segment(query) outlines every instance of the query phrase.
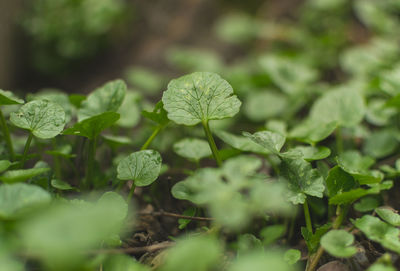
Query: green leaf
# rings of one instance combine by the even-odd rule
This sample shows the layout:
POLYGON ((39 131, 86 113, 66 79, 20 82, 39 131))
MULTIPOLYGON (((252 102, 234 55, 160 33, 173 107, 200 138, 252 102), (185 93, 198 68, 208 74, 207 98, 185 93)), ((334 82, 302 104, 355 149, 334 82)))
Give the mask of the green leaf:
POLYGON ((115 81, 111 81, 96 89, 89 95, 88 95, 87 99, 82 102, 81 107, 78 112, 78 121, 80 122, 84 120, 103 113, 110 111, 117 112, 119 108, 123 102, 126 92, 127 87, 123 80, 116 80, 115 81))
POLYGON ((294 148, 293 148, 286 152, 281 155, 288 156, 297 156, 309 162, 317 160, 321 160, 327 158, 331 153, 330 149, 326 147, 322 146, 315 147, 311 146, 298 146, 294 148))
POLYGON ((290 192, 288 200, 295 204, 303 204, 305 200, 307 195, 322 198, 323 196, 323 191, 325 190, 324 181, 323 177, 320 174, 317 169, 312 169, 311 164, 307 162, 302 159, 297 159, 283 158, 280 167, 280 172, 282 178, 288 181, 288 185, 290 192))
POLYGON ((296 126, 289 132, 288 137, 296 139, 312 144, 319 142, 326 138, 336 129, 338 125, 336 121, 326 122, 321 122, 313 120, 309 118, 303 122, 296 126))
POLYGON ((146 93, 155 94, 159 93, 162 89, 164 84, 164 78, 160 75, 149 69, 138 67, 133 67, 128 69, 126 73, 126 78, 129 84, 131 84, 146 93))
POLYGON ((203 158, 210 156, 212 155, 211 150, 207 141, 199 139, 193 138, 185 138, 175 143, 173 146, 174 151, 179 155, 183 157, 188 159, 192 159, 196 161, 198 161, 203 158))
POLYGON ((284 258, 284 254, 278 251, 270 250, 270 251, 249 253, 240 257, 236 258, 228 269, 228 271, 237 271, 250 270, 255 271, 268 270, 291 271, 296 270, 293 266, 286 262, 284 258))
POLYGON ((148 266, 142 264, 138 262, 132 257, 128 255, 122 254, 118 254, 116 255, 112 255, 107 258, 103 265, 103 270, 106 271, 151 271, 152 269, 148 266))
POLYGON ((330 198, 336 195, 352 189, 356 187, 358 185, 357 184, 353 177, 338 166, 335 166, 330 170, 326 179, 327 193, 327 194, 330 198))
POLYGON ((0 173, 8 169, 12 164, 10 161, 6 160, 0 160, 0 173))
POLYGON ((361 122, 364 116, 366 109, 364 99, 360 92, 351 88, 354 86, 343 86, 326 93, 317 100, 313 105, 310 111, 310 119, 315 122, 322 123, 337 122, 339 126, 350 127, 355 126, 361 122))
POLYGON ((0 106, 3 105, 24 104, 24 100, 20 99, 16 97, 15 96, 12 92, 3 90, 0 89, 0 106))
POLYGON ((249 138, 255 142, 263 147, 271 153, 278 154, 283 146, 285 142, 286 138, 285 136, 278 133, 276 133, 268 131, 260 131, 262 132, 257 132, 253 134, 248 133, 244 131, 243 135, 249 138))
POLYGON ((131 91, 127 91, 124 99, 120 107, 119 108, 118 112, 121 116, 117 123, 117 125, 122 126, 120 127, 130 128, 135 126, 139 123, 141 114, 140 105, 139 100, 140 102, 141 97, 138 93, 131 91))
POLYGON ((385 248, 393 251, 400 254, 400 239, 399 241, 400 230, 380 220, 379 218, 368 215, 364 215, 363 217, 356 220, 352 223, 360 230, 371 240, 379 243, 385 248))
POLYGON ((56 189, 68 191, 66 190, 72 190, 76 189, 69 184, 69 183, 56 179, 52 179, 51 182, 52 187, 56 188, 56 189))
POLYGON ((222 60, 218 54, 212 51, 208 50, 186 47, 176 47, 170 48, 166 51, 166 57, 168 62, 184 71, 190 72, 199 71, 204 71, 219 72, 223 66, 222 60))
MULTIPOLYGON (((180 230, 185 229, 188 224, 192 221, 191 219, 181 218, 179 219, 178 220, 179 225, 178 227, 180 230)), ((196 212, 196 207, 190 207, 184 211, 183 214, 183 215, 188 216, 195 216, 196 212)))
POLYGON ((260 235, 262 238, 263 243, 266 247, 267 246, 274 243, 277 240, 285 235, 286 231, 286 227, 283 225, 273 225, 266 227, 261 230, 260 235))
POLYGON ((384 176, 381 172, 374 170, 372 171, 368 169, 373 165, 375 161, 373 158, 366 156, 361 156, 360 152, 354 151, 346 151, 338 156, 336 159, 338 166, 348 173, 352 175, 360 184, 367 184, 378 183, 382 180, 384 176))
POLYGON ((5 183, 10 183, 23 182, 28 180, 32 178, 47 172, 50 171, 50 168, 33 168, 29 169, 25 169, 11 170, 6 171, 3 175, 0 176, 0 180, 4 182, 5 183))
POLYGON ((330 230, 332 224, 328 223, 321 226, 316 229, 314 235, 313 233, 308 231, 307 227, 302 227, 301 229, 301 233, 306 243, 309 253, 313 253, 314 252, 318 249, 320 242, 321 237, 330 230))
POLYGON ((162 100, 161 102, 160 100, 155 106, 152 112, 149 112, 144 110, 143 109, 142 114, 144 117, 153 121, 161 126, 164 126, 168 124, 169 122, 168 115, 167 117, 167 113, 164 109, 162 100))
POLYGON ((358 202, 353 205, 354 209, 359 212, 368 212, 372 211, 379 206, 380 202, 377 198, 373 196, 368 196, 370 197, 365 197, 363 198, 358 202))
POLYGON ((388 223, 396 227, 399 227, 400 225, 400 215, 395 211, 388 208, 382 207, 378 208, 376 208, 375 211, 379 216, 382 219, 388 223))
POLYGON ((371 184, 372 188, 367 189, 359 188, 340 193, 334 196, 329 199, 329 204, 333 204, 337 205, 344 204, 348 204, 353 202, 366 195, 379 194, 381 190, 386 190, 391 188, 394 182, 390 181, 384 181, 384 182, 377 184, 371 184))
POLYGON ((239 99, 233 94, 233 90, 229 83, 216 74, 207 72, 197 72, 172 80, 168 85, 168 89, 164 92, 162 100, 166 111, 168 112, 168 118, 179 124, 189 125, 194 125, 201 122, 206 122, 209 120, 222 119, 231 117, 238 113, 241 103, 239 99))
POLYGON ((320 242, 322 247, 330 254, 335 257, 342 258, 348 258, 354 255, 357 251, 356 247, 352 246, 354 242, 354 236, 346 231, 344 230, 331 230, 322 237, 320 242))
POLYGON ((141 151, 135 152, 124 158, 118 163, 117 171, 118 173, 118 179, 123 180, 133 180, 136 186, 145 186, 149 185, 155 181, 159 175, 161 167, 161 158, 160 154, 156 151, 152 150, 143 150, 141 151))
POLYGON ((285 252, 284 257, 285 262, 286 262, 291 265, 293 265, 299 261, 301 257, 301 252, 299 250, 295 249, 290 249, 285 252))
MULTIPOLYGON (((392 117, 396 114, 396 110, 393 108, 387 107, 387 105, 386 100, 376 98, 368 102, 368 109, 366 113, 366 118, 368 122, 375 125, 380 126, 388 125, 391 118, 392 117)), ((388 104, 390 101, 389 99, 388 104)))
POLYGON ((244 113, 250 120, 255 121, 264 121, 271 117, 278 116, 288 107, 288 102, 286 96, 281 94, 272 92, 267 90, 268 91, 257 92, 253 92, 249 93, 245 101, 244 106, 244 113))
POLYGON ((28 184, 22 183, 18 183, 14 184, 6 184, 0 185, 0 219, 10 219, 15 217, 19 214, 35 207, 49 203, 51 201, 51 197, 49 193, 40 187, 35 185, 28 184))
POLYGON ((385 129, 373 133, 368 137, 364 145, 363 149, 366 154, 372 157, 377 158, 382 158, 391 154, 396 150, 399 144, 398 139, 398 135, 394 130, 390 129, 385 129))
POLYGON ((165 263, 161 266, 160 271, 176 271, 178 266, 181 271, 196 271, 213 270, 221 260, 223 255, 222 252, 222 248, 218 240, 217 240, 212 236, 206 236, 202 235, 200 236, 192 237, 178 241, 177 244, 166 252, 165 263))
POLYGON ((34 136, 45 139, 54 137, 61 133, 64 128, 65 122, 65 113, 62 107, 55 103, 51 102, 47 100, 35 100, 21 106, 17 112, 11 113, 10 118, 11 122, 16 126, 21 128, 26 129, 32 132, 34 136))
POLYGON ((65 130, 62 134, 71 135, 77 135, 86 137, 90 139, 94 139, 96 137, 104 130, 110 127, 117 122, 120 117, 119 113, 111 112, 104 112, 102 114, 87 118, 82 121, 77 123, 72 127, 65 130))
POLYGON ((263 147, 256 143, 248 137, 243 136, 239 135, 235 135, 222 130, 215 130, 214 133, 223 141, 234 148, 245 152, 250 152, 268 154, 271 153, 263 147))
POLYGON ((85 95, 77 94, 73 94, 69 95, 69 102, 77 108, 80 108, 83 101, 86 100, 86 96, 85 95))
POLYGON ((393 266, 389 266, 382 263, 374 263, 374 264, 370 266, 367 270, 368 271, 396 271, 396 270, 393 266))

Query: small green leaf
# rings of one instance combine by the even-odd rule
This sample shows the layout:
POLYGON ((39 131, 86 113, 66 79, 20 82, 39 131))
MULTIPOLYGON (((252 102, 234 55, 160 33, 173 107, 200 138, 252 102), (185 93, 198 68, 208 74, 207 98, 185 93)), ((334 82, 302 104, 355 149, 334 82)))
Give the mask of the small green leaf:
POLYGON ((0 219, 9 219, 14 217, 20 213, 28 210, 36 206, 46 204, 51 201, 51 197, 49 193, 40 187, 35 185, 28 184, 22 183, 17 183, 15 184, 6 184, 0 185, 0 219))
POLYGON ((4 182, 5 183, 10 183, 23 182, 28 180, 34 177, 50 171, 50 168, 32 168, 30 169, 26 169, 10 170, 6 171, 3 175, 0 176, 0 180, 4 182))
POLYGON ((86 137, 90 139, 93 139, 98 136, 101 132, 107 128, 111 127, 113 124, 117 122, 120 117, 119 113, 111 112, 104 112, 102 114, 87 118, 82 121, 77 123, 72 127, 65 130, 62 134, 71 135, 77 135, 86 137))
POLYGON ((27 99, 30 100, 48 100, 52 102, 56 103, 61 106, 64 110, 66 117, 66 123, 67 123, 71 120, 73 112, 73 107, 69 100, 69 98, 67 94, 59 90, 55 89, 44 89, 37 93, 28 95, 27 99))
POLYGON ((20 99, 16 97, 15 96, 12 92, 3 90, 0 89, 0 106, 3 105, 24 104, 24 100, 20 99))
POLYGON ((142 114, 144 117, 153 121, 161 126, 164 126, 168 124, 169 122, 168 115, 167 117, 167 113, 164 109, 162 100, 161 102, 160 100, 155 106, 152 112, 147 111, 143 110, 142 113, 142 114))
POLYGON ((72 190, 76 189, 69 184, 69 183, 56 179, 52 179, 51 182, 52 187, 56 188, 56 189, 68 191, 66 190, 72 190))
POLYGON ((382 158, 391 154, 396 150, 399 144, 398 139, 398 135, 394 130, 390 129, 385 129, 373 133, 368 137, 364 145, 363 149, 366 154, 371 156, 375 158, 382 158))
POLYGON ((354 255, 357 251, 356 247, 351 246, 354 242, 354 236, 346 231, 344 230, 332 230, 327 233, 321 238, 321 246, 330 254, 335 257, 342 258, 348 258, 354 255))
POLYGON ((231 265, 228 269, 228 271, 237 271, 252 270, 252 271, 269 270, 290 271, 297 270, 294 267, 285 261, 283 253, 278 251, 270 250, 271 251, 259 252, 258 251, 251 253, 249 253, 237 258, 231 265))
POLYGON ((108 271, 152 271, 151 267, 145 265, 140 263, 130 256, 125 254, 117 254, 115 255, 110 255, 105 261, 103 265, 103 269, 101 270, 108 271))
POLYGON ((139 123, 141 114, 140 105, 139 101, 141 97, 138 93, 131 91, 127 91, 124 99, 121 105, 118 110, 118 112, 121 116, 117 123, 117 125, 122 126, 120 127, 130 128, 135 126, 139 123))
POLYGON ((313 253, 314 252, 318 249, 320 242, 321 237, 330 230, 332 224, 328 223, 321 226, 316 229, 314 235, 313 233, 308 231, 307 227, 302 227, 301 229, 301 233, 306 243, 309 253, 313 253))
POLYGON ((244 113, 250 120, 255 121, 264 121, 271 117, 277 116, 285 110, 288 104, 287 97, 279 93, 275 93, 270 91, 263 91, 261 92, 251 92, 246 99, 244 105, 244 113))
POLYGON ((380 202, 378 198, 377 200, 377 197, 371 196, 367 197, 362 198, 359 202, 358 202, 353 205, 354 209, 359 212, 368 212, 372 211, 379 206, 380 202))
POLYGON ((286 152, 281 155, 288 156, 297 156, 309 162, 317 160, 321 160, 327 158, 331 153, 330 149, 326 147, 322 146, 315 147, 311 146, 298 146, 294 148, 293 148, 286 152))
MULTIPOLYGON (((181 218, 179 219, 178 220, 179 225, 178 227, 180 230, 185 229, 188 224, 192 221, 191 219, 181 218)), ((190 207, 184 211, 183 214, 183 215, 188 216, 195 216, 196 212, 196 208, 194 207, 190 207)))
POLYGON ((173 80, 168 85, 168 89, 164 92, 162 100, 166 111, 168 112, 168 118, 179 124, 189 125, 194 125, 201 122, 206 122, 210 120, 229 118, 238 113, 241 103, 239 99, 233 94, 233 90, 229 83, 216 74, 207 72, 196 72, 173 80))
POLYGON ((376 208, 375 211, 379 216, 382 219, 388 223, 394 226, 399 227, 400 225, 400 215, 396 212, 395 211, 388 208, 382 207, 378 208, 376 208))
POLYGON ((308 118, 303 122, 296 126, 289 132, 288 137, 300 140, 311 144, 316 143, 326 138, 336 129, 338 125, 336 121, 328 122, 319 122, 308 118))
POLYGON ((159 93, 162 89, 164 84, 164 77, 156 73, 152 70, 144 68, 138 67, 133 67, 128 69, 126 73, 126 78, 129 84, 131 84, 146 93, 155 94, 159 93))
POLYGON ((117 111, 123 102, 126 92, 127 87, 123 80, 116 80, 115 81, 111 81, 96 89, 82 102, 81 107, 78 112, 78 121, 80 122, 84 120, 103 113, 108 111, 117 112, 117 111))
POLYGON ((196 161, 198 161, 203 158, 210 156, 212 155, 211 150, 207 141, 199 139, 193 138, 185 138, 175 143, 173 146, 174 151, 179 155, 183 157, 188 159, 192 159, 196 161))
POLYGON ((356 187, 358 185, 357 184, 353 177, 338 166, 335 166, 330 170, 326 179, 327 193, 329 197, 332 197, 343 192, 348 191, 356 187))
POLYGON ((61 133, 64 128, 65 122, 65 113, 62 107, 55 103, 51 102, 47 100, 34 100, 20 107, 17 112, 11 113, 10 118, 11 122, 16 126, 21 128, 26 129, 32 132, 34 136, 45 139, 54 137, 61 133))
POLYGON ((145 186, 149 185, 155 181, 159 175, 161 167, 161 158, 160 154, 156 151, 152 150, 143 150, 141 151, 135 152, 124 158, 118 163, 117 171, 118 173, 118 179, 123 180, 133 180, 136 186, 145 186))
POLYGON ((295 249, 290 249, 285 252, 284 257, 285 262, 286 262, 291 265, 293 265, 299 261, 301 257, 301 252, 299 250, 295 249))
POLYGON ((323 177, 320 174, 317 169, 312 169, 311 164, 302 159, 297 159, 283 158, 280 167, 280 172, 282 178, 288 181, 288 185, 290 192, 288 200, 295 204, 303 204, 305 200, 307 195, 322 198, 325 189, 323 177))
POLYGON ((243 135, 249 138, 255 142, 263 147, 271 153, 278 154, 283 146, 285 142, 286 138, 285 136, 278 133, 276 133, 268 131, 260 131, 262 132, 257 132, 253 134, 248 133, 244 131, 243 135))
POLYGON ((10 161, 6 160, 0 160, 0 173, 8 169, 12 164, 10 161))
POLYGON ((277 240, 285 235, 286 231, 286 227, 283 225, 273 225, 266 227, 261 230, 260 235, 262 237, 262 241, 265 246, 267 246, 272 244, 277 240))
POLYGON ((380 220, 379 218, 368 215, 364 215, 363 217, 356 220, 352 223, 360 230, 371 240, 380 243, 384 248, 397 252, 395 253, 400 253, 400 241, 399 237, 400 233, 400 230, 380 220))
POLYGON ((245 152, 250 152, 268 154, 271 153, 263 147, 256 143, 248 137, 243 136, 239 135, 235 135, 222 130, 215 130, 214 133, 223 141, 234 148, 245 152))

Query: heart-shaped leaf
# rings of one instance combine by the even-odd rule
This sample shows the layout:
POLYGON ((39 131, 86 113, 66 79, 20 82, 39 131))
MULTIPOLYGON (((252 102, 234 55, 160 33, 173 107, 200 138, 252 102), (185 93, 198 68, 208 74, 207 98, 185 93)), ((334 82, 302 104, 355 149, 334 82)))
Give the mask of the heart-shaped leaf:
POLYGON ((51 102, 47 100, 35 100, 21 106, 17 112, 11 113, 10 118, 11 122, 16 126, 31 131, 34 136, 45 139, 54 137, 61 133, 64 128, 65 122, 65 114, 64 110, 61 106, 56 103, 51 102))
POLYGON ((87 98, 87 99, 82 102, 81 107, 78 112, 78 121, 80 122, 91 117, 101 114, 108 111, 117 112, 123 101, 125 96, 127 87, 124 81, 120 80, 115 80, 107 83, 93 91, 87 98))
POLYGON ((247 137, 248 137, 256 143, 260 145, 270 152, 271 153, 279 154, 279 153, 285 142, 286 138, 285 136, 278 133, 276 133, 269 131, 260 131, 262 132, 257 132, 253 134, 252 134, 245 132, 242 134, 247 137))
POLYGON ((119 162, 117 169, 118 175, 118 179, 123 180, 133 180, 136 186, 145 186, 149 185, 155 181, 159 175, 161 167, 161 158, 160 154, 156 151, 152 150, 143 150, 141 151, 135 152, 124 158, 119 162))
POLYGON ((0 185, 0 219, 8 219, 12 218, 17 215, 21 212, 39 205, 45 204, 51 202, 51 197, 49 193, 40 187, 35 185, 28 184, 22 183, 17 183, 15 184, 6 184, 0 185))
POLYGON ((82 121, 77 123, 72 127, 64 131, 63 134, 70 135, 77 135, 86 137, 90 139, 93 139, 98 136, 101 132, 107 128, 111 127, 113 124, 117 122, 120 117, 119 113, 111 112, 104 112, 102 114, 87 118, 82 121))
POLYGON ((16 97, 15 96, 12 92, 3 90, 0 89, 0 105, 8 105, 19 104, 23 104, 24 102, 23 100, 16 97))
POLYGON ((327 252, 335 257, 342 258, 348 258, 354 255, 357 251, 356 247, 351 246, 354 242, 354 236, 346 231, 344 230, 332 230, 327 233, 321 238, 321 245, 327 252))
POLYGON ((190 159, 194 159, 192 160, 198 161, 203 158, 210 156, 212 155, 211 150, 207 141, 199 139, 193 138, 186 138, 179 141, 173 145, 173 148, 176 153, 181 156, 190 159))
POLYGON ((194 125, 201 122, 206 122, 209 120, 222 119, 231 117, 238 113, 241 103, 239 99, 233 94, 233 90, 229 83, 218 75, 214 73, 206 72, 196 72, 173 80, 168 85, 168 89, 164 92, 162 100, 166 111, 168 112, 168 118, 179 124, 190 125, 194 125))

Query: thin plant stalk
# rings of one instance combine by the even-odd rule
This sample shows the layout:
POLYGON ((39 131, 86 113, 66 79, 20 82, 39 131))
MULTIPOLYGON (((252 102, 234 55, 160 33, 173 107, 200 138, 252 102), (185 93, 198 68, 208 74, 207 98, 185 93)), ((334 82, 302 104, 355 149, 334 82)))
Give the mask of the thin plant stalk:
POLYGON ((85 188, 88 188, 93 182, 94 172, 95 160, 97 141, 97 137, 93 137, 95 138, 89 140, 89 145, 87 162, 86 175, 86 177, 83 185, 84 185, 85 188))
POLYGON ((306 225, 307 230, 312 233, 313 233, 312 224, 309 208, 308 202, 307 199, 306 199, 303 205, 305 219, 306 225))
POLYGON ((136 186, 134 182, 133 182, 129 193, 127 199, 128 204, 132 199, 132 197, 133 197, 136 186))
POLYGON ((27 158, 28 152, 31 144, 32 138, 33 140, 33 136, 32 132, 30 132, 24 148, 23 154, 20 165, 20 168, 23 168, 27 158))
MULTIPOLYGON (((60 157, 59 159, 58 155, 53 155, 54 169, 55 174, 56 178, 61 179, 61 168, 60 157)), ((52 141, 54 150, 57 146, 57 142, 56 138, 53 138, 52 141)))
POLYGON ((0 123, 2 127, 3 134, 8 150, 11 162, 15 160, 15 154, 13 146, 11 139, 9 130, 5 119, 3 114, 1 110, 0 111, 0 123))
POLYGON ((160 131, 162 127, 160 125, 158 126, 157 126, 151 135, 146 141, 141 148, 141 150, 146 150, 154 139, 158 134, 160 131))
POLYGON ((202 123, 206 136, 212 152, 213 156, 216 161, 218 166, 221 166, 222 164, 222 160, 220 157, 219 152, 215 143, 214 139, 210 130, 208 121, 202 121, 202 123))

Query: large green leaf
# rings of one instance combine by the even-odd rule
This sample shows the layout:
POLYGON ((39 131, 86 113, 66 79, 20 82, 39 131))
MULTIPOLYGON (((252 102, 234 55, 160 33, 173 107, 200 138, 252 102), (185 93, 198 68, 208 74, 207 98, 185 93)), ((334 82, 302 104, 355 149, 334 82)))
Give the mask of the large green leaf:
POLYGON ((111 127, 113 124, 117 122, 120 117, 119 113, 111 112, 104 112, 102 114, 87 118, 77 123, 72 127, 65 130, 62 134, 71 135, 77 135, 86 137, 90 139, 93 139, 98 136, 101 132, 107 128, 111 127))
POLYGON ((0 219, 8 219, 12 218, 16 216, 20 213, 28 210, 36 206, 49 203, 51 201, 51 197, 49 193, 40 187, 35 185, 20 183, 14 184, 6 184, 0 185, 0 219))
POLYGON ((371 240, 380 243, 384 248, 400 253, 400 238, 399 240, 400 231, 399 229, 388 224, 380 220, 379 218, 368 215, 364 215, 363 217, 356 220, 352 223, 360 230, 371 240))
POLYGON ((287 180, 289 184, 288 186, 290 191, 289 200, 290 201, 295 204, 303 204, 305 200, 307 195, 322 198, 325 189, 323 177, 320 174, 317 169, 312 169, 311 164, 302 159, 283 158, 280 167, 281 178, 282 177, 287 180))
POLYGON ((6 171, 3 175, 0 176, 0 180, 4 182, 5 183, 10 183, 23 182, 32 178, 40 175, 49 171, 50 171, 50 168, 33 168, 29 169, 24 169, 10 170, 6 171))
POLYGON ((350 127, 355 126, 361 122, 364 116, 366 109, 364 99, 360 91, 351 88, 354 86, 344 86, 330 91, 326 93, 317 100, 312 107, 310 113, 311 121, 322 123, 337 122, 339 126, 350 127))
POLYGON ((186 158, 196 160, 194 161, 198 161, 201 159, 212 155, 211 150, 207 141, 199 139, 193 138, 185 138, 175 143, 173 146, 174 151, 179 155, 186 158))
POLYGON ((260 131, 262 132, 257 132, 253 134, 248 133, 246 132, 242 134, 247 137, 248 137, 256 143, 260 145, 270 152, 271 153, 279 154, 279 153, 285 142, 286 138, 285 136, 278 133, 273 132, 269 131, 260 131))
POLYGON ((23 104, 24 102, 23 100, 16 97, 15 96, 12 92, 3 90, 0 89, 0 105, 6 105, 19 104, 23 104))
POLYGON ((161 167, 161 158, 160 154, 156 151, 152 150, 143 150, 141 151, 135 152, 124 158, 119 162, 117 169, 118 175, 118 179, 123 180, 133 180, 136 186, 145 186, 149 185, 155 181, 159 175, 161 167))
POLYGON ((354 236, 346 231, 344 230, 332 230, 327 233, 321 238, 321 245, 327 252, 335 257, 342 258, 348 258, 352 256, 357 252, 357 247, 351 246, 354 242, 354 236))
POLYGON ((330 135, 334 131, 338 125, 336 121, 326 122, 317 121, 309 118, 304 121, 296 126, 289 132, 288 137, 297 139, 301 141, 313 144, 318 142, 324 139, 330 135))
POLYGON ((82 102, 81 107, 78 112, 78 121, 80 122, 86 119, 103 113, 108 111, 117 112, 123 101, 125 96, 127 87, 123 80, 115 80, 107 83, 93 91, 87 98, 87 99, 82 102))
POLYGON ((32 132, 34 136, 45 139, 54 137, 58 135, 64 129, 65 121, 65 113, 62 107, 56 103, 45 100, 34 100, 20 107, 17 112, 11 113, 10 118, 11 122, 16 126, 21 128, 26 129, 32 132))
POLYGON ((179 124, 190 125, 194 125, 203 121, 228 118, 234 116, 239 110, 241 103, 239 99, 233 94, 233 90, 229 83, 216 74, 207 72, 197 72, 172 80, 168 85, 168 89, 164 92, 162 100, 166 111, 168 112, 168 118, 179 124))
POLYGON ((385 129, 373 133, 368 137, 364 145, 364 152, 369 155, 375 158, 382 158, 391 154, 395 151, 399 144, 397 132, 391 129, 385 129))
POLYGON ((388 208, 382 207, 378 208, 376 208, 375 211, 379 216, 382 219, 388 223, 396 227, 399 227, 400 225, 400 215, 395 211, 388 208))

